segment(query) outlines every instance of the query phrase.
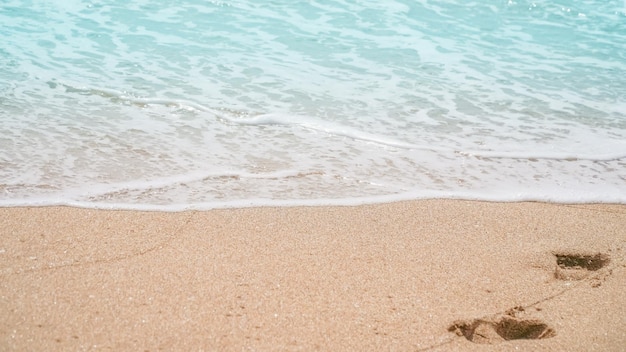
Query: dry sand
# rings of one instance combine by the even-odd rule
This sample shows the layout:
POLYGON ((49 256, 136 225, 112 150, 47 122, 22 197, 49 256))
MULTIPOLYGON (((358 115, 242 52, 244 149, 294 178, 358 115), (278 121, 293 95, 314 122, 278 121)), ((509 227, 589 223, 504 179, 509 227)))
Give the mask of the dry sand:
POLYGON ((563 205, 536 203, 489 203, 462 201, 430 200, 352 207, 259 208, 170 213, 90 210, 64 207, 0 208, 0 351, 106 350, 121 351, 195 350, 452 351, 625 351, 626 343, 626 205, 563 205))

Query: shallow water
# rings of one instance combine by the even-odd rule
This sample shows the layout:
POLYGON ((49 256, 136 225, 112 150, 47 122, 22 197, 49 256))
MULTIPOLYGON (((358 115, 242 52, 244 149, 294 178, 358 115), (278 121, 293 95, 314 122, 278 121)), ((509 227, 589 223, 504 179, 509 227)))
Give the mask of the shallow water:
POLYGON ((161 1, 66 1, 61 4, 20 0, 0 4, 0 151, 0 205, 37 205, 66 204, 95 207, 171 210, 255 205, 342 204, 439 197, 507 201, 626 202, 626 4, 615 1, 487 1, 284 1, 184 1, 176 5, 161 1))

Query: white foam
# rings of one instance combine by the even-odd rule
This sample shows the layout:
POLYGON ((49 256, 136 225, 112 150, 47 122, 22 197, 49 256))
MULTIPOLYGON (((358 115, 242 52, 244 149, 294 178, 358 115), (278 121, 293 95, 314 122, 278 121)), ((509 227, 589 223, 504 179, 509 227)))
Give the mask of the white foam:
POLYGON ((256 198, 207 202, 191 204, 176 204, 128 203, 77 201, 65 198, 52 199, 48 198, 23 199, 9 201, 0 199, 0 207, 31 207, 64 206, 109 210, 125 210, 175 212, 195 210, 199 211, 221 209, 260 207, 302 207, 337 206, 354 206, 417 200, 440 199, 484 201, 491 202, 545 202, 567 204, 626 204, 626 196, 614 190, 604 193, 594 190, 585 192, 558 193, 526 192, 505 192, 491 193, 467 191, 463 192, 443 191, 416 191, 399 194, 363 197, 345 198, 288 199, 272 199, 256 198))

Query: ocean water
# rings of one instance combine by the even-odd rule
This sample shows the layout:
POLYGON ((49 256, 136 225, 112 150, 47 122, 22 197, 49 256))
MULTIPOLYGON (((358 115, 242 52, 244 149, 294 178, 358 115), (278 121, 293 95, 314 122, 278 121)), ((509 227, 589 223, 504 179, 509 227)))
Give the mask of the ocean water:
POLYGON ((70 0, 63 1, 5 0, 0 5, 0 206, 62 204, 87 207, 173 210, 266 205, 351 204, 425 198, 453 198, 504 201, 597 202, 626 203, 626 4, 622 1, 563 0, 509 1, 421 0, 289 0, 256 1, 70 0))

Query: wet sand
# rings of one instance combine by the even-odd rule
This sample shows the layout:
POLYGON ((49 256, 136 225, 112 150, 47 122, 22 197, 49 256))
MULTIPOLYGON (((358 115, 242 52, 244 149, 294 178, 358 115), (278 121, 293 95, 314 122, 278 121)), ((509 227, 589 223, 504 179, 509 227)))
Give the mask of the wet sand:
POLYGON ((0 208, 0 350, 95 350, 136 351, 185 350, 460 351, 624 351, 626 344, 626 205, 563 205, 539 203, 494 203, 442 200, 428 200, 350 207, 249 208, 177 213, 94 210, 62 207, 0 208))

